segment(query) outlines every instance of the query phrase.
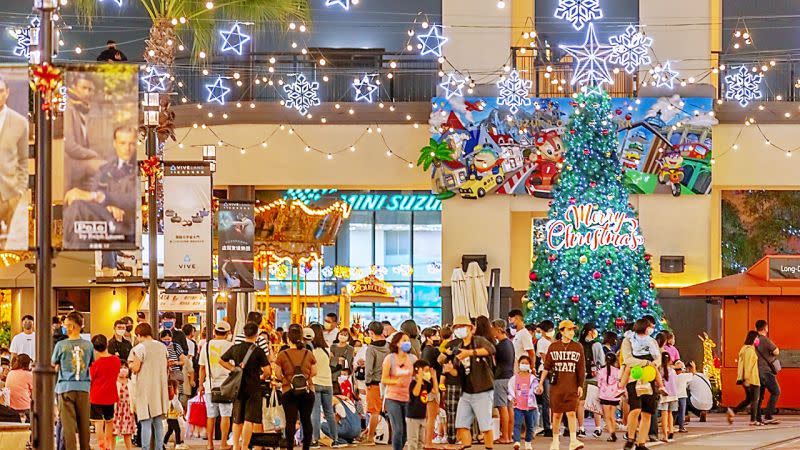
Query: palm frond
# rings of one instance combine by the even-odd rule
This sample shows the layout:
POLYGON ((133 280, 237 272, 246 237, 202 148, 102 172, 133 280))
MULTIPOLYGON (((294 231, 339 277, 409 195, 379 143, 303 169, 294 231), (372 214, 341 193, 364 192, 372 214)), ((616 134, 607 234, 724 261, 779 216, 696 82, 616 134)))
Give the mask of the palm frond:
POLYGON ((74 6, 75 14, 79 19, 82 23, 91 28, 94 16, 95 16, 97 8, 97 0, 74 0, 71 2, 74 6))

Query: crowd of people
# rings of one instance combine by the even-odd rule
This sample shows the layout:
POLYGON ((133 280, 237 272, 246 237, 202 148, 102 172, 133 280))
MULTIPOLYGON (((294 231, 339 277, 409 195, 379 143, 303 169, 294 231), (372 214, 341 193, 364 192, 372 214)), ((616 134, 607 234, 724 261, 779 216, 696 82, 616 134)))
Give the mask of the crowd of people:
MULTIPOLYGON (((141 315, 117 319, 112 336, 83 334, 83 315, 75 311, 53 321, 54 345, 52 360, 57 372, 57 435, 60 450, 89 449, 91 424, 100 450, 115 449, 118 437, 126 448, 163 449, 173 440, 176 449, 186 448, 185 439, 190 436, 206 439, 207 449, 248 449, 278 435, 270 446, 313 448, 391 443, 393 450, 418 450, 438 444, 480 445, 489 450, 496 444, 512 444, 514 449, 531 449, 535 436, 550 441, 550 450, 558 449, 563 435, 570 450, 582 448, 589 437, 622 443, 625 449, 647 450, 648 441, 672 441, 675 433, 684 433, 689 411, 700 416, 713 407, 711 383, 691 361, 683 363, 670 330, 657 331, 656 318, 645 316, 619 330, 600 331, 590 322, 579 327, 570 320, 526 324, 521 310, 511 310, 506 319, 455 317, 451 324, 420 329, 412 319, 402 323, 398 331, 389 321, 341 327, 335 314, 327 314, 323 323, 293 324, 286 329, 266 327, 260 311, 249 312, 240 333, 236 336, 227 320, 217 321, 209 336, 188 323, 179 328, 175 313, 163 312, 156 328, 141 315)), ((779 349, 767 336, 768 324, 761 319, 747 336, 739 356, 739 382, 747 393, 744 402, 728 411, 729 420, 749 405, 752 425, 772 424, 780 389, 776 380, 779 349), (766 408, 761 407, 766 392, 771 393, 766 408)), ((0 404, 24 421, 30 420, 34 350, 33 317, 25 316, 9 350, 0 349, 4 364, 0 378, 0 404)))

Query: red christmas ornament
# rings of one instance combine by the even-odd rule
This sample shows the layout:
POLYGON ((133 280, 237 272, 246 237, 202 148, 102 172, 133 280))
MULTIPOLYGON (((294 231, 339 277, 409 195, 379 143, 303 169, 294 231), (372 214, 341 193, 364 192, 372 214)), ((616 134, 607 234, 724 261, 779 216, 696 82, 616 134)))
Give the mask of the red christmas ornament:
POLYGON ((587 148, 588 149, 584 149, 583 152, 584 155, 588 155, 590 154, 590 150, 587 148))
POLYGON ((651 282, 650 281, 649 286, 651 289, 654 288, 655 288, 655 286, 653 282, 651 282))
POLYGON ((714 366, 716 369, 720 369, 721 367, 721 361, 719 357, 714 357, 714 366))
POLYGON ((571 297, 571 300, 572 302, 577 304, 580 300, 580 296, 576 295, 575 295, 571 297))
POLYGON ((622 114, 622 110, 620 109, 616 109, 615 112, 616 115, 620 115, 622 114))
POLYGON ((549 298, 551 297, 551 293, 548 291, 547 290, 544 294, 545 298, 549 298))
POLYGON ((549 201, 548 202, 548 207, 552 207, 553 203, 553 201, 551 200, 549 201))
POLYGON ((625 324, 625 320, 620 317, 619 317, 615 319, 614 323, 617 328, 623 328, 625 324))
POLYGON ((603 136, 607 136, 609 133, 610 132, 606 129, 602 129, 601 132, 601 133, 603 136))
POLYGON ((530 272, 529 277, 530 281, 535 281, 537 280, 537 276, 536 272, 530 272))
POLYGON ((574 197, 570 197, 569 202, 570 204, 574 204, 576 203, 576 199, 574 197))
POLYGON ((641 304, 641 306, 645 308, 648 307, 649 303, 646 301, 642 301, 641 304))
POLYGON ((644 258, 645 260, 649 262, 652 256, 651 254, 647 253, 645 253, 644 258))
POLYGON ((597 183, 593 181, 592 180, 589 184, 589 185, 591 188, 595 188, 597 185, 597 183))
POLYGON ((605 262, 607 266, 613 265, 612 264, 612 260, 610 259, 606 259, 605 262))
POLYGON ((626 114, 625 117, 626 120, 631 120, 632 117, 631 114, 626 114))
POLYGON ((556 255, 555 254, 551 254, 548 256, 548 260, 551 262, 555 261, 556 257, 556 255))
POLYGON ((595 271, 593 274, 593 278, 596 280, 599 280, 602 276, 602 275, 599 271, 595 271))
POLYGON ((573 135, 577 132, 576 131, 575 129, 570 129, 569 133, 573 135))

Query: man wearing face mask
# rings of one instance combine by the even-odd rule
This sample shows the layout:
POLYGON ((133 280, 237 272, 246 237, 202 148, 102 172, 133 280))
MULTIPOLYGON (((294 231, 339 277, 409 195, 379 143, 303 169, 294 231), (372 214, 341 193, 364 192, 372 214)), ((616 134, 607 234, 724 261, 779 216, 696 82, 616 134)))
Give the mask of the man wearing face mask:
POLYGON ((21 324, 22 328, 22 332, 14 336, 10 344, 10 351, 12 359, 18 355, 23 354, 27 354, 32 360, 35 356, 35 341, 34 322, 33 316, 29 315, 25 315, 22 319, 21 324))
POLYGON ((535 349, 532 337, 530 333, 525 327, 525 325, 522 311, 518 309, 514 309, 509 312, 508 316, 509 332, 513 340, 514 354, 514 361, 518 361, 521 356, 527 355, 531 361, 535 361, 536 355, 535 349))
POLYGON ((121 319, 126 326, 125 330, 126 330, 125 334, 124 334, 123 338, 129 341, 133 346, 134 342, 134 338, 133 333, 134 323, 133 319, 129 316, 125 316, 121 319))
POLYGON ((443 367, 443 371, 459 377, 462 388, 462 394, 459 399, 456 414, 456 426, 458 439, 465 447, 470 447, 472 440, 471 428, 473 421, 477 421, 479 429, 483 435, 485 448, 489 449, 493 448, 492 413, 492 406, 494 402, 494 375, 492 365, 492 359, 495 354, 495 346, 484 338, 479 336, 474 336, 474 327, 467 316, 456 316, 452 326, 455 339, 448 346, 454 356, 443 367))
POLYGON ((127 332, 127 326, 123 318, 114 322, 114 334, 108 342, 108 353, 116 356, 122 361, 127 361, 132 347, 131 342, 124 337, 127 332))
POLYGON ((176 317, 174 312, 168 311, 162 315, 161 322, 162 330, 169 330, 172 335, 172 341, 180 347, 182 356, 188 355, 188 345, 186 336, 180 329, 175 326, 176 322, 176 317))
MULTIPOLYGON (((570 438, 569 449, 576 450, 585 447, 577 438, 577 418, 576 414, 579 399, 582 395, 584 381, 586 376, 585 359, 582 346, 578 343, 573 341, 577 327, 571 320, 564 320, 559 323, 559 330, 561 334, 561 340, 550 345, 544 359, 544 367, 541 375, 542 379, 550 378, 550 409, 552 413, 552 423, 560 424, 563 413, 567 414, 568 425, 570 438)), ((559 436, 555 432, 550 450, 559 450, 559 436)), ((541 394, 543 389, 541 385, 536 389, 536 394, 541 394)))
POLYGON ((336 341, 338 337, 339 332, 338 317, 335 313, 328 313, 325 317, 323 326, 324 326, 323 336, 325 340, 329 347, 333 346, 336 341))

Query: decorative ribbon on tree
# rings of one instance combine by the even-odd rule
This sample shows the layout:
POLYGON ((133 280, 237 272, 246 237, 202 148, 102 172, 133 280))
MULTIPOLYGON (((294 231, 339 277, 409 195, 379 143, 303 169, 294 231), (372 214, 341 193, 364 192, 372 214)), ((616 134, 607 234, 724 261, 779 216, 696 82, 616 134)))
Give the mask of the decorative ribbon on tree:
POLYGON ((158 181, 162 176, 162 171, 163 171, 160 159, 156 156, 152 156, 145 160, 139 161, 140 170, 142 175, 148 179, 148 190, 153 191, 158 181))
POLYGON ((48 114, 52 112, 56 112, 58 105, 61 101, 61 88, 63 85, 63 73, 60 69, 46 62, 40 64, 31 66, 31 80, 30 84, 32 89, 41 95, 42 101, 42 110, 48 114))

